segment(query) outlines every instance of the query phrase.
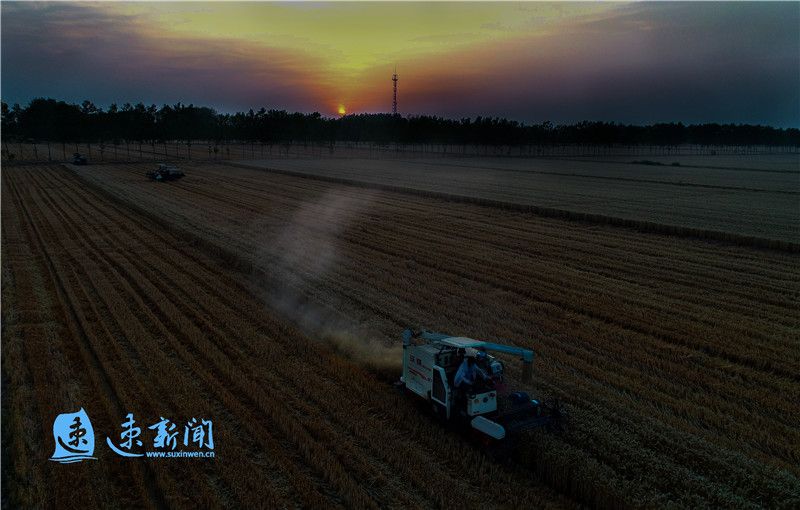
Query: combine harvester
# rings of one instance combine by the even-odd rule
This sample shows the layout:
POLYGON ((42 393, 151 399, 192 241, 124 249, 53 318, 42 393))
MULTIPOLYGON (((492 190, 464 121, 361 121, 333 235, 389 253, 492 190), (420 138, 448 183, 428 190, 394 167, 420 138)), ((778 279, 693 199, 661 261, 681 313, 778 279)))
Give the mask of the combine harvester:
POLYGON ((427 331, 412 331, 408 329, 403 332, 403 374, 398 384, 409 392, 417 395, 430 403, 434 414, 444 422, 461 426, 479 433, 485 443, 511 445, 522 431, 544 426, 551 430, 560 430, 566 417, 565 413, 558 400, 553 399, 543 402, 531 398, 524 391, 510 392, 505 389, 504 364, 486 351, 496 352, 519 356, 523 363, 522 380, 528 383, 531 379, 534 354, 531 350, 427 331), (455 380, 462 363, 468 363, 467 358, 474 358, 473 364, 486 377, 476 377, 474 384, 456 388, 455 380))
POLYGON ((146 176, 150 179, 158 182, 162 182, 176 180, 185 176, 184 172, 172 165, 162 163, 158 165, 157 169, 146 173, 146 176))

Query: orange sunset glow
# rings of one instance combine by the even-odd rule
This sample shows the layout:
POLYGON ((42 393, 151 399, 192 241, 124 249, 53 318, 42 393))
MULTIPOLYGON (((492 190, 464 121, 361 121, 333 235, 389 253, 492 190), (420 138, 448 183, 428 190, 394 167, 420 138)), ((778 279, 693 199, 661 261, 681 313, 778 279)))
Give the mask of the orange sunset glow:
POLYGON ((54 95, 77 101, 90 96, 101 103, 139 100, 161 104, 179 101, 206 104, 228 111, 261 106, 331 115, 391 111, 391 77, 395 64, 399 70, 399 111, 403 114, 431 114, 451 117, 493 115, 529 120, 575 121, 587 118, 637 122, 726 120, 791 125, 797 120, 798 8, 790 3, 761 7, 750 4, 706 3, 340 3, 169 3, 7 3, 2 4, 4 100, 23 103, 38 95, 54 95))

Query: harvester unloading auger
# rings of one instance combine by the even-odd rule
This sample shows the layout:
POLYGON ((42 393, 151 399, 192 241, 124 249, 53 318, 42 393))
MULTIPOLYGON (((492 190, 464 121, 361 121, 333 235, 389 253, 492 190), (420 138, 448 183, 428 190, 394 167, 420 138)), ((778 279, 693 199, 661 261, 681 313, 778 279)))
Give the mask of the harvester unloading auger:
POLYGON ((431 403, 434 414, 444 421, 467 425, 490 440, 505 441, 523 431, 544 426, 551 430, 561 430, 566 416, 560 402, 554 399, 542 402, 529 397, 527 393, 520 391, 508 391, 505 387, 504 367, 503 362, 486 352, 496 352, 519 356, 523 363, 522 378, 524 382, 531 382, 534 354, 532 350, 427 331, 413 331, 408 329, 403 332, 403 373, 400 382, 406 389, 431 403), (464 384, 462 364, 474 365, 482 376, 474 378, 473 384, 464 384))

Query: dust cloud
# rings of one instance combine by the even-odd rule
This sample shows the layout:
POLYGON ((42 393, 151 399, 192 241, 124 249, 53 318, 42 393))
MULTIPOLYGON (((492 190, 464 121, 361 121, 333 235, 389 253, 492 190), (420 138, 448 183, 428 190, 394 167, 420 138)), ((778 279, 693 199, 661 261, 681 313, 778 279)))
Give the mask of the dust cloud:
POLYGON ((347 281, 334 275, 340 256, 338 240, 349 228, 353 228, 356 220, 369 210, 373 199, 367 194, 358 196, 331 190, 312 201, 304 203, 293 212, 288 222, 278 228, 264 224, 257 228, 254 238, 258 240, 255 254, 258 266, 267 273, 270 282, 263 288, 265 303, 300 328, 311 337, 327 343, 338 352, 376 372, 396 375, 402 363, 402 345, 389 346, 382 336, 370 330, 367 319, 360 321, 342 312, 346 299, 337 292, 337 285, 347 285, 347 281))

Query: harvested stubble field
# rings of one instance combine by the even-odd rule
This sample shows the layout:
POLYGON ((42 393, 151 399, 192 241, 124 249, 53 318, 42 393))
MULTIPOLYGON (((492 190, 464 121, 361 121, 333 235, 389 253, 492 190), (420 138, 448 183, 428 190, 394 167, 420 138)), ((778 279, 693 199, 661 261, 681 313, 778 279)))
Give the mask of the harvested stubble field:
MULTIPOLYGON (((450 158, 384 161, 371 159, 268 159, 249 162, 251 166, 298 174, 306 174, 370 185, 395 187, 489 201, 600 216, 608 220, 646 223, 648 229, 698 232, 702 237, 737 238, 750 245, 794 245, 793 249, 800 249, 800 171, 796 156, 789 154, 779 158, 755 157, 748 159, 750 168, 720 167, 688 167, 621 162, 611 158, 603 160, 504 158, 450 158)), ((729 159, 697 158, 690 163, 731 165, 729 159)))
POLYGON ((80 488, 97 505, 118 506, 118 498, 147 506, 167 504, 303 506, 502 507, 575 506, 796 507, 800 502, 800 401, 800 255, 635 231, 216 164, 185 165, 186 179, 161 185, 144 180, 145 164, 75 167, 48 166, 4 168, 2 186, 4 495, 11 506, 54 504, 80 488), (490 340, 507 340, 538 351, 531 393, 555 395, 566 401, 572 417, 568 431, 557 435, 538 432, 527 437, 511 465, 498 465, 455 434, 442 429, 388 383, 402 327, 415 325, 490 340), (96 430, 114 430, 128 413, 214 416, 219 446, 214 461, 132 463, 105 454, 100 461, 66 467, 47 462, 53 416, 78 404, 90 411, 96 430))

